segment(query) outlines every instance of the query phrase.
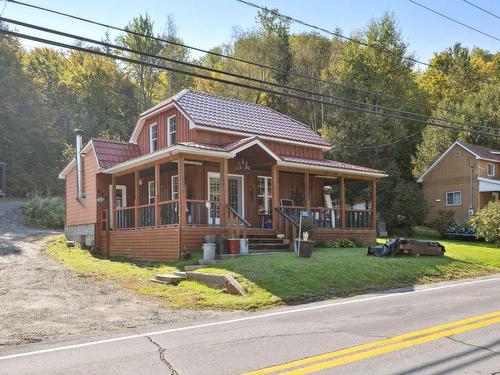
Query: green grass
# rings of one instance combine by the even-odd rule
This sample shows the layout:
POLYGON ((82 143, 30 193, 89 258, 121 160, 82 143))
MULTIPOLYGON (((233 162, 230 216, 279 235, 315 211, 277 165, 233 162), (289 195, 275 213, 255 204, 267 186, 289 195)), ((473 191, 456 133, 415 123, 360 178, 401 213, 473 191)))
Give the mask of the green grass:
POLYGON ((74 270, 90 274, 102 279, 111 280, 145 295, 160 297, 169 307, 198 309, 204 308, 234 310, 239 309, 248 310, 265 308, 281 304, 290 304, 349 296, 364 293, 433 282, 480 276, 500 272, 500 248, 480 242, 440 241, 447 248, 445 257, 404 256, 388 259, 366 256, 366 248, 342 249, 319 248, 314 250, 312 258, 298 258, 292 253, 246 256, 225 261, 208 268, 203 268, 203 272, 233 274, 248 292, 248 297, 233 296, 191 281, 183 281, 177 286, 158 284, 149 281, 156 273, 166 273, 181 269, 185 264, 195 263, 197 259, 167 263, 153 263, 103 259, 93 256, 89 252, 78 247, 67 249, 63 236, 57 236, 50 240, 45 251, 74 270))

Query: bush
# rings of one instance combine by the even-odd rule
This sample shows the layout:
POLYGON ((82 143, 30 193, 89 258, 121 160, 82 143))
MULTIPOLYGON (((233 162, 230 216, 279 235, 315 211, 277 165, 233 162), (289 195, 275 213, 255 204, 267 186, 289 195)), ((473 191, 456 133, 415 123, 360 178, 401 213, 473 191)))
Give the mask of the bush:
POLYGON ((455 220, 453 219, 454 211, 450 210, 438 210, 438 217, 430 223, 432 228, 436 230, 439 234, 441 238, 445 238, 448 228, 455 225, 455 220))
POLYGON ((475 216, 470 219, 470 223, 476 231, 477 238, 484 238, 486 241, 491 242, 500 243, 500 202, 491 202, 478 212, 476 216, 475 216))
POLYGON ((64 199, 61 197, 42 197, 38 195, 33 195, 26 203, 22 210, 23 215, 26 222, 31 225, 39 227, 52 228, 63 228, 65 220, 64 216, 65 214, 65 208, 64 199))
POLYGON ((357 247, 355 242, 351 240, 347 239, 338 239, 334 241, 329 243, 329 247, 334 248, 353 248, 357 247))

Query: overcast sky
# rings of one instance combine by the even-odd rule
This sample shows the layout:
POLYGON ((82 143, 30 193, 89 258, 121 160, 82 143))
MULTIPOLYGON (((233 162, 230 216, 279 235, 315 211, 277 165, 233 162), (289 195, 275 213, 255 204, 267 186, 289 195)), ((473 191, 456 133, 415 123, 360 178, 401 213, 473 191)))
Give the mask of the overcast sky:
MULTIPOLYGON (((425 10, 406 0, 277 0, 253 0, 258 4, 279 9, 283 13, 331 30, 339 27, 346 36, 365 27, 371 18, 379 17, 386 11, 394 13, 399 21, 402 29, 404 39, 409 45, 409 49, 420 59, 427 61, 435 51, 440 51, 458 41, 468 47, 478 46, 491 51, 498 51, 500 42, 482 35, 425 10)), ((159 1, 149 0, 136 1, 114 0, 59 1, 55 0, 25 0, 26 2, 51 8, 64 12, 122 27, 134 16, 147 12, 154 20, 157 32, 163 32, 167 15, 172 14, 179 29, 179 34, 186 44, 207 49, 230 40, 235 26, 244 29, 255 27, 256 10, 233 0, 163 0, 159 1)), ((83 35, 92 38, 100 39, 106 30, 100 27, 30 9, 8 2, 2 16, 83 35)), ((419 2, 490 34, 500 38, 500 20, 469 5, 462 0, 418 0, 419 2)), ((468 0, 500 16, 500 0, 468 0)), ((292 32, 311 31, 307 27, 292 25, 292 32)), ((0 0, 0 13, 4 6, 4 1, 0 0)), ((25 45, 32 48, 35 44, 31 41, 25 45)), ((29 31, 37 35, 43 34, 29 31)))

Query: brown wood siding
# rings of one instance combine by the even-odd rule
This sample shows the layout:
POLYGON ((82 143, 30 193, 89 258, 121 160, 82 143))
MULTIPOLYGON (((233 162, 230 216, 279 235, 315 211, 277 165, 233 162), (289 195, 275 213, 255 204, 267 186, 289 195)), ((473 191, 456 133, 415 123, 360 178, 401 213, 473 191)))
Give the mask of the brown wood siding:
POLYGON ((150 125, 156 122, 158 126, 158 148, 160 149, 167 146, 167 119, 171 116, 176 116, 176 142, 187 142, 193 140, 193 132, 189 128, 189 122, 187 118, 175 108, 171 108, 157 115, 146 120, 144 125, 139 135, 137 143, 138 143, 141 154, 146 154, 150 153, 149 146, 149 139, 150 125))
POLYGON ((155 261, 163 261, 179 259, 178 230, 176 226, 171 228, 162 228, 150 229, 109 231, 109 250, 108 255, 111 257, 119 257, 142 260, 155 261))
POLYGON ((94 154, 92 150, 88 150, 86 154, 82 157, 82 185, 85 198, 79 201, 76 198, 77 194, 76 171, 76 166, 72 168, 66 176, 65 180, 66 218, 66 226, 72 225, 91 224, 96 223, 96 197, 96 175, 98 172, 98 165, 94 154))
POLYGON ((333 230, 317 228, 314 233, 313 238, 315 241, 319 241, 326 242, 333 241, 337 239, 350 239, 364 245, 370 245, 376 243, 376 230, 333 230))
POLYGON ((468 210, 471 205, 476 212, 478 208, 478 170, 481 171, 481 165, 475 157, 458 145, 455 146, 424 178, 423 183, 423 190, 429 209, 426 221, 430 222, 437 217, 439 210, 452 210, 455 214, 454 218, 459 221, 465 221, 468 217, 468 210), (462 204, 455 206, 446 206, 446 192, 461 191, 462 204), (471 184, 471 170, 469 162, 474 165, 472 177, 472 187, 471 184))

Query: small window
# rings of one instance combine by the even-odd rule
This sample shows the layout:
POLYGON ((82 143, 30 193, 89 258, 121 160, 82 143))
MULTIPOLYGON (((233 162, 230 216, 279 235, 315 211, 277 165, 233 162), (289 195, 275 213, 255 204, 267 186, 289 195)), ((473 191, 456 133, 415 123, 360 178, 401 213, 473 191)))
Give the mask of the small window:
POLYGON ((459 191, 455 191, 457 192, 447 192, 446 195, 446 205, 448 206, 452 206, 461 205, 462 203, 461 196, 461 192, 459 191))
POLYGON ((176 116, 172 116, 167 119, 167 147, 176 143, 176 116))
POLYGON ((173 175, 171 178, 171 199, 174 200, 178 199, 178 184, 179 180, 178 179, 178 175, 173 175))
POLYGON ((488 163, 487 166, 487 176, 495 176, 495 165, 492 163, 488 163))
POLYGON ((155 181, 149 181, 148 184, 148 204, 154 204, 155 202, 155 181))
POLYGON ((154 123, 150 125, 150 151, 151 153, 157 151, 158 149, 158 128, 157 123, 154 123))

